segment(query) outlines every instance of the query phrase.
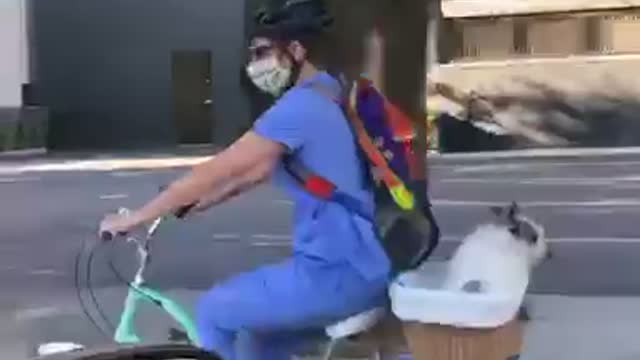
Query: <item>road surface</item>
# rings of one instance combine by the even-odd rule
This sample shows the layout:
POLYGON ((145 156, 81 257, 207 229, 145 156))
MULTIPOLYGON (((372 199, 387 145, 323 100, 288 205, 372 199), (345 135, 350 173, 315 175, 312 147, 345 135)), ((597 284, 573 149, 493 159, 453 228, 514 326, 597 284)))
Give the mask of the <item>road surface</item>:
MULTIPOLYGON (((434 258, 446 257, 459 239, 477 224, 490 218, 489 205, 518 201, 527 213, 543 223, 554 248, 554 258, 537 271, 531 289, 531 293, 576 296, 640 296, 640 244, 640 154, 611 157, 563 159, 436 160, 430 166, 431 192, 435 213, 443 232, 443 242, 434 258)), ((0 327, 1 342, 18 354, 30 349, 34 342, 81 334, 83 343, 99 343, 103 341, 80 312, 74 290, 74 260, 84 240, 93 242, 98 221, 104 213, 122 206, 137 206, 154 195, 159 185, 167 183, 183 172, 179 169, 163 169, 136 171, 89 171, 78 167, 72 171, 45 171, 14 174, 5 171, 0 177, 0 226, 2 233, 0 246, 0 324, 11 324, 16 320, 21 333, 8 326, 0 327)), ((277 261, 289 253, 288 236, 291 203, 277 190, 269 186, 264 186, 225 205, 184 221, 170 221, 160 229, 153 249, 154 255, 148 278, 151 283, 179 294, 196 294, 229 275, 264 263, 277 261)), ((130 275, 134 258, 130 247, 120 242, 114 248, 104 247, 96 251, 92 285, 110 317, 115 317, 122 300, 124 286, 108 269, 106 260, 110 255, 123 273, 130 275)))

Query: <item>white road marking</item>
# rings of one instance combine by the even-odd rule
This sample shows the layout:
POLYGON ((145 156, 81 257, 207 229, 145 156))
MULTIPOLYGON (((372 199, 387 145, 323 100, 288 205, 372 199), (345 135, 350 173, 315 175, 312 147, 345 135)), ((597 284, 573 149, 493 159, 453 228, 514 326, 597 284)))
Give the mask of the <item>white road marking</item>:
POLYGON ((57 307, 50 306, 48 307, 43 307, 33 308, 18 310, 15 315, 17 320, 24 320, 40 318, 47 317, 59 314, 63 311, 57 307))
POLYGON ((257 247, 288 247, 292 246, 290 242, 268 242, 264 241, 266 242, 252 242, 251 245, 257 247))
POLYGON ((121 178, 142 176, 152 174, 152 172, 150 171, 118 171, 110 174, 110 176, 115 177, 121 178))
POLYGON ((77 351, 83 350, 85 346, 70 342, 53 342, 51 343, 47 343, 39 345, 37 351, 39 356, 47 356, 55 354, 62 353, 77 351))
POLYGON ((52 269, 37 269, 39 270, 35 270, 29 271, 29 275, 46 276, 63 276, 64 274, 65 273, 52 269))
MULTIPOLYGON (((576 237, 562 237, 560 238, 547 238, 547 241, 553 243, 587 243, 591 244, 600 243, 605 243, 612 244, 610 243, 621 244, 640 244, 640 238, 635 238, 597 237, 590 238, 576 237)), ((441 241, 446 242, 459 242, 463 239, 464 235, 458 236, 445 236, 441 237, 441 241)))
POLYGON ((193 166, 211 158, 213 156, 188 156, 182 157, 168 156, 165 157, 116 158, 108 157, 102 159, 86 160, 76 160, 74 159, 63 161, 42 162, 23 165, 14 164, 8 165, 0 165, 0 174, 13 175, 29 172, 75 171, 87 171, 91 170, 98 171, 137 170, 144 170, 193 166))
POLYGON ((609 186, 613 189, 622 190, 626 190, 633 189, 631 190, 640 189, 640 182, 638 183, 620 183, 612 184, 609 186))
POLYGON ((267 240, 271 241, 276 240, 289 240, 291 239, 291 235, 283 234, 255 234, 250 236, 252 237, 250 238, 261 240, 267 240))
POLYGON ((457 173, 488 172, 498 172, 502 173, 514 170, 532 170, 535 168, 547 168, 560 167, 564 168, 569 167, 631 167, 640 165, 640 161, 615 161, 593 162, 535 162, 513 163, 501 163, 478 165, 446 164, 440 164, 432 166, 432 168, 445 169, 450 169, 457 173))
MULTIPOLYGON (((640 238, 632 238, 600 237, 589 238, 575 237, 561 237, 559 238, 547 238, 547 241, 551 243, 572 243, 595 244, 600 244, 604 243, 609 244, 640 244, 640 238)), ((290 247, 292 242, 274 241, 257 241, 251 243, 252 246, 259 247, 290 247)), ((458 243, 463 239, 465 235, 458 236, 445 236, 441 237, 441 241, 444 242, 458 243)))
MULTIPOLYGON (((569 214, 594 215, 599 215, 619 213, 621 209, 605 208, 595 208, 574 208, 556 209, 552 210, 554 214, 562 213, 569 214)), ((640 211, 638 208, 635 212, 640 211)))
POLYGON ((293 205, 293 201, 287 200, 274 200, 273 203, 277 205, 291 206, 293 205))
POLYGON ((485 178, 442 178, 438 180, 443 183, 484 184, 513 184, 536 185, 547 185, 552 186, 563 185, 576 186, 574 185, 612 186, 616 186, 616 183, 629 184, 635 185, 640 182, 640 176, 634 176, 610 177, 555 177, 525 178, 519 177, 511 178, 497 177, 485 178))
POLYGON ((0 178, 0 184, 11 184, 15 183, 30 182, 39 181, 42 179, 39 177, 10 177, 8 178, 0 178))
POLYGON ((238 234, 213 234, 213 239, 216 240, 223 240, 240 239, 240 235, 238 234))
POLYGON ((129 195, 125 194, 102 194, 104 195, 100 195, 99 198, 101 200, 112 200, 125 199, 129 197, 129 195))
MULTIPOLYGON (((606 200, 588 201, 532 201, 528 202, 524 201, 518 203, 524 207, 618 207, 640 207, 640 199, 604 199, 606 200)), ((486 207, 500 205, 504 205, 507 201, 484 201, 462 200, 433 199, 432 204, 436 206, 461 207, 486 207)))

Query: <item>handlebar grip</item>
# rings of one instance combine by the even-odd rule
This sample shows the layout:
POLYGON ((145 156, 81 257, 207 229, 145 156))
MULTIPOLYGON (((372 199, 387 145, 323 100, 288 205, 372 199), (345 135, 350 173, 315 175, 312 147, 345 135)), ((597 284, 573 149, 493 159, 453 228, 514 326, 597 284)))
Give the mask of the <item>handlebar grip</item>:
MULTIPOLYGON (((196 206, 196 202, 191 204, 185 205, 176 210, 173 214, 176 218, 181 219, 182 219, 196 206)), ((167 190, 168 186, 166 185, 161 185, 159 188, 159 192, 163 192, 163 191, 167 190)))
POLYGON ((112 240, 113 238, 113 234, 105 231, 100 233, 100 237, 101 241, 108 242, 112 240))
POLYGON ((100 233, 100 237, 101 241, 108 242, 114 239, 115 236, 121 236, 119 237, 125 236, 128 234, 126 233, 117 233, 114 237, 114 234, 110 232, 106 231, 100 233))

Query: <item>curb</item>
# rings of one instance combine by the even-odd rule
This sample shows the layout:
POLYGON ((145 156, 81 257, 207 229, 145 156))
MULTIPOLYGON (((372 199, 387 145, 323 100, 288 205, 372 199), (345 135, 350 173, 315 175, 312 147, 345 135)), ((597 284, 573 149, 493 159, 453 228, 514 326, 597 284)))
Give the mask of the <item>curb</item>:
POLYGON ((33 149, 3 151, 0 152, 0 160, 5 159, 14 159, 19 158, 39 156, 43 156, 48 154, 47 148, 35 148, 33 149))
MULTIPOLYGON (((8 175, 28 172, 51 171, 72 171, 76 170, 101 171, 130 170, 145 170, 191 166, 212 156, 195 153, 177 154, 154 154, 149 153, 125 155, 106 154, 84 157, 69 158, 54 156, 45 149, 27 149, 27 150, 0 152, 0 161, 6 161, 5 166, 0 167, 0 174, 8 175)), ((587 148, 553 149, 534 149, 459 153, 431 154, 427 155, 428 162, 445 164, 449 162, 468 161, 514 160, 567 159, 580 159, 600 157, 612 157, 628 155, 640 155, 640 147, 626 147, 624 148, 587 148)))
POLYGON ((493 151, 482 152, 430 154, 426 157, 436 160, 480 160, 503 159, 530 158, 530 159, 543 158, 576 158, 599 157, 607 157, 625 155, 640 155, 640 147, 622 147, 620 148, 565 148, 543 149, 531 149, 515 150, 493 151))

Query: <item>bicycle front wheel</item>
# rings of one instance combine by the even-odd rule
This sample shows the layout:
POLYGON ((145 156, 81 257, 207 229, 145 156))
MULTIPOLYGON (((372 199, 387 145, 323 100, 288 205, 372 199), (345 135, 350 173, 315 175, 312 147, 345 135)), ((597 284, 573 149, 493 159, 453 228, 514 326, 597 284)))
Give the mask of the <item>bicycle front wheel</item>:
POLYGON ((91 350, 59 354, 36 359, 40 360, 139 360, 224 360, 215 354, 206 351, 202 349, 187 345, 175 344, 168 344, 166 345, 152 345, 127 347, 115 349, 91 350))

